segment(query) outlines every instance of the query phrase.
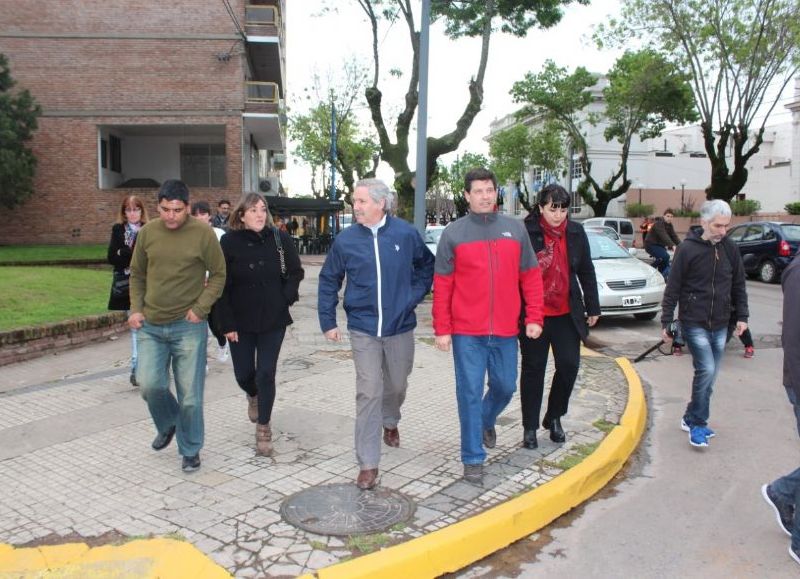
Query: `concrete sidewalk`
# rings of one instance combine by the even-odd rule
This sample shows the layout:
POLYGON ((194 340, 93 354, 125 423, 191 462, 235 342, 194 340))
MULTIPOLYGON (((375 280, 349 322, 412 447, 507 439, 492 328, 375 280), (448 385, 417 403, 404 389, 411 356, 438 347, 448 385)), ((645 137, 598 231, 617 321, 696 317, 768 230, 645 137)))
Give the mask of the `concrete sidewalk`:
MULTIPOLYGON (((497 448, 490 451, 483 488, 460 481, 459 437, 452 356, 434 350, 429 302, 419 307, 416 358, 400 426, 401 448, 384 448, 381 464, 381 485, 401 492, 417 505, 410 524, 361 541, 310 534, 281 521, 280 504, 287 497, 310 486, 353 482, 358 471, 353 450, 355 379, 348 340, 338 345, 323 340, 315 315, 318 263, 305 263, 306 275, 281 354, 273 422, 275 457, 254 457, 254 426, 247 420, 245 396, 235 384, 231 365, 210 359, 205 402, 206 440, 199 473, 182 474, 175 444, 160 453, 149 448, 155 432, 143 401, 128 382, 129 337, 0 368, 0 541, 18 547, 85 541, 96 544, 132 537, 172 535, 187 540, 236 577, 284 577, 308 573, 375 548, 400 543, 456 523, 545 483, 562 472, 560 462, 582 445, 597 443, 605 436, 603 425, 617 424, 628 400, 628 382, 614 359, 586 355, 565 423, 569 442, 555 446, 542 430, 538 451, 521 450, 521 415, 517 395, 499 420, 497 448)), ((340 311, 340 327, 347 327, 340 311)))

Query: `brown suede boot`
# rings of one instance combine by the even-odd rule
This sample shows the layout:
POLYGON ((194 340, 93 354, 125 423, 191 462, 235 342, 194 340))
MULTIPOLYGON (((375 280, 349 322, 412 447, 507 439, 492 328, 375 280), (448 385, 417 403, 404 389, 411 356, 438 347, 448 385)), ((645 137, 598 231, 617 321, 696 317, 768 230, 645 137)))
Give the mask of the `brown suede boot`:
POLYGON ((270 424, 262 425, 257 423, 256 428, 256 456, 271 456, 273 452, 272 439, 272 433, 270 424))
POLYGON ((252 396, 247 395, 248 407, 248 418, 252 423, 256 423, 258 418, 258 396, 252 396))

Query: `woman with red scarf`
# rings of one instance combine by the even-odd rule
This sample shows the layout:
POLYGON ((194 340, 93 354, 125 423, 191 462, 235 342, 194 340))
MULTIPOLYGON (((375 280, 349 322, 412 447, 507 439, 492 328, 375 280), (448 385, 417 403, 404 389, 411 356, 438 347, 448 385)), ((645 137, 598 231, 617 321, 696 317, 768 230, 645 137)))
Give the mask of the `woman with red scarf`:
POLYGON ((597 283, 588 240, 582 226, 569 220, 570 195, 563 187, 550 183, 539 192, 537 203, 525 219, 525 224, 543 276, 544 303, 544 324, 541 336, 532 340, 521 332, 519 336, 521 355, 520 389, 524 431, 523 446, 531 450, 538 447, 536 432, 540 424, 539 420, 543 396, 545 373, 550 347, 553 351, 555 369, 546 410, 541 426, 550 431, 550 440, 562 444, 566 439, 560 420, 567 413, 569 399, 577 376, 580 363, 580 343, 588 336, 588 327, 594 326, 600 315, 597 283))

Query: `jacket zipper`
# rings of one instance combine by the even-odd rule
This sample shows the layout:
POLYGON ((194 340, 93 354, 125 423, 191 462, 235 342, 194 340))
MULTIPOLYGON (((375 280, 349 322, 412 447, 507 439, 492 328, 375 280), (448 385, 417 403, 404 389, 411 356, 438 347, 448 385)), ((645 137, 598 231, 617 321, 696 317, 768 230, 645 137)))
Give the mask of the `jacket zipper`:
POLYGON ((377 295, 378 318, 377 337, 382 337, 382 290, 381 267, 378 242, 378 233, 376 230, 373 234, 373 242, 376 265, 377 289, 378 297, 377 295))
POLYGON ((709 331, 711 328, 711 322, 713 317, 713 313, 715 294, 715 283, 717 263, 719 259, 717 243, 714 246, 714 264, 712 270, 712 278, 711 289, 712 293, 711 298, 711 307, 709 312, 708 325, 709 331))
POLYGON ((489 269, 490 297, 489 326, 489 336, 493 335, 494 305, 494 277, 493 256, 492 245, 494 240, 487 240, 488 264, 489 269))

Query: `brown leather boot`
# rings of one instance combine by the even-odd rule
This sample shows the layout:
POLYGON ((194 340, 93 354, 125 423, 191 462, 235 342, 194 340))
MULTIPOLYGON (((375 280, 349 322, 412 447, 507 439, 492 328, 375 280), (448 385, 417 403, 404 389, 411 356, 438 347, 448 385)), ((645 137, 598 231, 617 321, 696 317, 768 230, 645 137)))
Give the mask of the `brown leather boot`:
POLYGON ((270 424, 263 425, 258 423, 256 426, 256 456, 271 456, 273 452, 272 437, 272 433, 270 424))
POLYGON ((252 423, 256 423, 258 418, 258 396, 252 396, 247 395, 248 407, 248 418, 252 423))

